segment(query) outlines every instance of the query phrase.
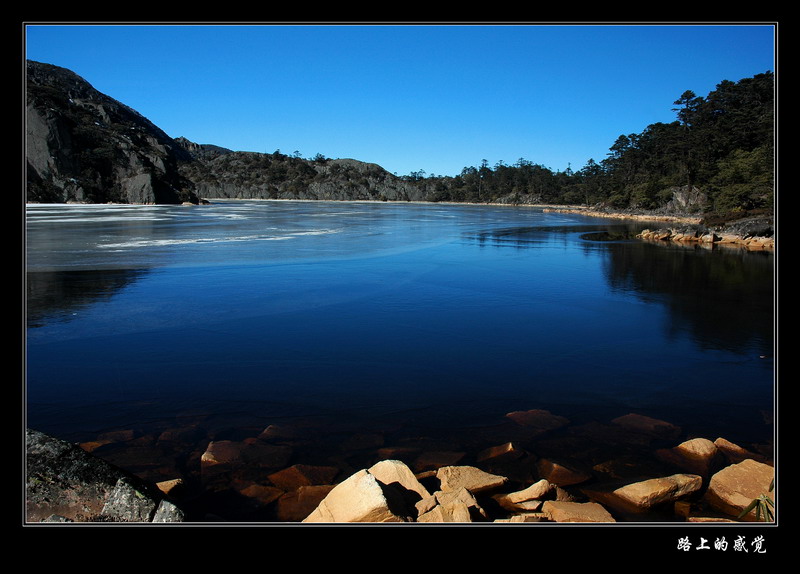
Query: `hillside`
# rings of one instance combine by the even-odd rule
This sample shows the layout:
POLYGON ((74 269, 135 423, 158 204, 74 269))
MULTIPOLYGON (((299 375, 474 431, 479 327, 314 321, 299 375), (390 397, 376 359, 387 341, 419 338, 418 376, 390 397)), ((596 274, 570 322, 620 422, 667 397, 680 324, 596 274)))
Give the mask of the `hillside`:
POLYGON ((190 182, 181 176, 178 170, 178 163, 188 161, 191 156, 172 139, 148 120, 127 106, 99 92, 76 74, 63 68, 29 61, 27 67, 26 118, 27 200, 40 202, 133 203, 179 203, 185 201, 197 201, 190 182))
POLYGON ((73 72, 56 66, 27 61, 27 201, 32 202, 59 202, 163 204, 198 203, 205 198, 472 202, 470 203, 584 205, 607 211, 690 215, 725 220, 755 215, 771 218, 774 210, 774 76, 769 72, 735 82, 723 81, 705 98, 686 91, 676 102, 677 121, 647 126, 640 134, 621 135, 611 147, 607 158, 595 163, 591 158, 581 170, 555 171, 521 158, 514 165, 481 163, 480 167, 466 167, 456 176, 426 176, 423 171, 397 177, 376 164, 350 159, 304 158, 282 154, 236 151, 179 137, 173 139, 135 110, 101 93, 73 72))
POLYGON ((234 151, 212 145, 198 144, 181 137, 173 139, 136 111, 93 88, 89 83, 69 70, 28 60, 26 102, 27 202, 62 202, 156 204, 197 203, 202 198, 367 200, 418 201, 426 199, 424 188, 391 174, 379 166, 350 159, 317 158, 308 160, 276 153, 270 154, 234 151))

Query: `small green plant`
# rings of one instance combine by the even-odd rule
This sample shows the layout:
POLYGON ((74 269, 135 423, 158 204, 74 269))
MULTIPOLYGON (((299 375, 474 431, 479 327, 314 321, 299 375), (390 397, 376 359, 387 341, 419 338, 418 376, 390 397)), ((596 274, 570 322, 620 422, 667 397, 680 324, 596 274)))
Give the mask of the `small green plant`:
MULTIPOLYGON (((764 522, 770 522, 774 521, 774 502, 768 494, 762 494, 752 501, 738 516, 740 519, 755 509, 755 513, 756 521, 762 521, 762 517, 764 522)), ((774 491, 774 477, 770 483, 769 492, 774 491)))

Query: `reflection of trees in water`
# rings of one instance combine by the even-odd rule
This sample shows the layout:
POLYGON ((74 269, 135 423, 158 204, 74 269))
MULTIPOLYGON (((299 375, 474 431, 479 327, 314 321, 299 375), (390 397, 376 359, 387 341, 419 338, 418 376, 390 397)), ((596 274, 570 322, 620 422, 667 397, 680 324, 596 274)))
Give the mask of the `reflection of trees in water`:
POLYGON ((145 270, 121 269, 119 270, 83 270, 32 272, 27 272, 26 285, 27 325, 31 328, 41 326, 47 318, 59 318, 67 321, 72 313, 79 309, 83 309, 99 301, 106 300, 141 277, 145 270))
POLYGON ((751 252, 743 250, 695 247, 660 246, 643 243, 626 244, 610 243, 604 245, 604 269, 607 280, 612 289, 633 293, 646 300, 656 300, 669 307, 671 320, 670 332, 688 331, 701 346, 737 350, 754 343, 760 344, 763 353, 771 354, 773 333, 773 254, 769 252, 751 252))
POLYGON ((600 254, 604 262, 604 272, 607 282, 613 290, 629 293, 644 300, 661 302, 670 309, 670 333, 687 332, 703 347, 737 351, 754 343, 760 345, 762 354, 772 354, 773 326, 773 253, 677 244, 654 245, 635 239, 635 235, 648 225, 641 222, 616 224, 512 227, 487 231, 470 238, 482 246, 502 246, 528 250, 561 237, 566 244, 578 236, 586 253, 600 254))
POLYGON ((481 232, 468 238, 475 241, 482 246, 488 245, 495 246, 511 246, 519 248, 529 248, 546 243, 552 243, 554 237, 560 237, 565 244, 571 240, 571 236, 577 234, 584 234, 587 239, 597 241, 623 240, 631 239, 646 226, 641 224, 598 225, 585 224, 587 225, 562 225, 513 227, 497 229, 481 232))

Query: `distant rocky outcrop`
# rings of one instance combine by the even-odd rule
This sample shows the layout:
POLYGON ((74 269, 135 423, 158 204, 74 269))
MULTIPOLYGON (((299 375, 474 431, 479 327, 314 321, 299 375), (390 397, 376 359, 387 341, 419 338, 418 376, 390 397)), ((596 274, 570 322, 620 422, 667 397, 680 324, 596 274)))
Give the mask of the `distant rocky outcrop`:
POLYGON ((192 155, 193 161, 180 163, 180 173, 193 183, 195 191, 200 197, 214 199, 360 200, 387 201, 424 201, 427 197, 423 188, 391 174, 378 165, 350 159, 330 159, 322 158, 310 160, 278 153, 237 152, 190 142, 184 138, 177 139, 192 155))

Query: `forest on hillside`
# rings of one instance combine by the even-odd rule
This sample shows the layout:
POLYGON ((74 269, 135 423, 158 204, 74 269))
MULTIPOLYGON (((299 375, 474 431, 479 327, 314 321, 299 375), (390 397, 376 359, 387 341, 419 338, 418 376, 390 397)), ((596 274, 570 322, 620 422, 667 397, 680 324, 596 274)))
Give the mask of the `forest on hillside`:
POLYGON ((725 213, 774 209, 775 119, 774 115, 775 75, 770 71, 737 81, 722 81, 705 98, 687 90, 674 101, 676 118, 672 123, 652 123, 640 133, 620 135, 610 148, 606 158, 596 161, 592 158, 579 170, 555 171, 522 158, 512 165, 501 163, 491 166, 484 160, 479 167, 466 167, 455 177, 425 176, 424 172, 410 174, 402 177, 425 187, 429 201, 536 203, 601 205, 616 209, 661 209, 671 200, 676 189, 690 190, 703 200, 692 205, 691 209, 708 213, 725 213))

